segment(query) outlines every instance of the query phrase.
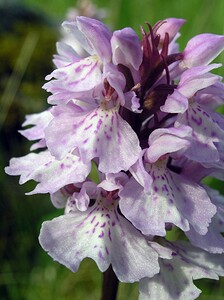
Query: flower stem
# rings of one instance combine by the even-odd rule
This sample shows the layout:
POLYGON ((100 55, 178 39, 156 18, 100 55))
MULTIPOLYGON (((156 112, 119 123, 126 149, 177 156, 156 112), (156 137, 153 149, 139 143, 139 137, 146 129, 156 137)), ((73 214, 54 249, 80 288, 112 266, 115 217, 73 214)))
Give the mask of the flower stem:
POLYGON ((118 286, 119 282, 111 266, 103 273, 103 278, 102 295, 101 300, 116 300, 117 292, 118 290, 118 286))

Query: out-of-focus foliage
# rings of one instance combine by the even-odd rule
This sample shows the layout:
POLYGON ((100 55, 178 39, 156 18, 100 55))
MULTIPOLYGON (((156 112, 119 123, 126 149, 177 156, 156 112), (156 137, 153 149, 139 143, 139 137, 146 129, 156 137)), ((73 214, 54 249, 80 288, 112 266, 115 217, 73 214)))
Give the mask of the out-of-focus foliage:
MULTIPOLYGON (((0 55, 0 184, 1 197, 0 208, 1 213, 0 220, 0 256, 1 260, 0 283, 0 299, 8 300, 67 300, 100 299, 101 275, 96 266, 91 260, 84 261, 79 271, 75 274, 51 260, 38 244, 39 229, 42 222, 62 213, 53 208, 48 196, 24 196, 25 192, 30 191, 32 183, 28 183, 25 187, 18 186, 18 178, 12 178, 4 174, 3 168, 8 164, 9 157, 26 155, 29 146, 17 132, 21 127, 25 115, 41 111, 47 107, 47 93, 40 89, 44 82, 44 77, 53 69, 52 56, 55 52, 55 44, 59 37, 59 25, 65 17, 68 8, 75 5, 77 1, 69 0, 56 0, 52 1, 40 0, 22 0, 22 5, 17 1, 0 1, 0 36, 1 40, 0 55)), ((178 0, 137 0, 110 0, 96 0, 94 4, 107 9, 108 17, 106 21, 111 28, 116 29, 126 26, 131 26, 139 33, 139 25, 147 21, 153 24, 159 20, 169 17, 185 18, 188 22, 183 27, 180 42, 182 49, 191 36, 204 32, 210 32, 224 35, 224 25, 223 20, 224 0, 178 0)), ((206 280, 200 280, 197 285, 203 290, 203 295, 198 299, 205 300, 223 300, 224 281, 217 282, 206 280)), ((137 285, 120 284, 118 299, 137 299, 138 291, 137 285)), ((224 192, 223 187, 217 182, 211 183, 224 192)), ((222 54, 217 61, 224 62, 224 55, 222 54)), ((224 68, 220 73, 224 76, 224 68)))

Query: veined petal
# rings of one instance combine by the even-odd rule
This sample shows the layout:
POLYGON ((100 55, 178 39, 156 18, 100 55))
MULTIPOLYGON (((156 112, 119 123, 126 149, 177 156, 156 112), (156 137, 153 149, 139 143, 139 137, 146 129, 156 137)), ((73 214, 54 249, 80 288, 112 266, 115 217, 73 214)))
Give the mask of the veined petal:
POLYGON ((224 48, 224 36, 212 34, 206 34, 201 34, 194 37, 188 42, 186 47, 184 51, 184 58, 182 63, 181 61, 181 65, 188 68, 195 67, 193 66, 207 65, 212 61, 216 58, 215 57, 219 55, 224 48))
POLYGON ((57 42, 56 45, 58 55, 54 55, 54 57, 53 61, 57 68, 65 67, 66 65, 79 61, 80 59, 77 54, 75 50, 69 45, 65 43, 61 42, 57 42))
POLYGON ((212 118, 212 117, 207 110, 195 102, 191 102, 188 109, 184 114, 178 115, 175 127, 179 127, 180 124, 188 126, 192 128, 191 146, 187 150, 185 154, 188 158, 199 162, 204 163, 219 162, 219 152, 216 147, 214 143, 217 142, 221 142, 224 138, 224 131, 218 125, 216 120, 212 118), (197 151, 194 150, 197 149, 197 151))
POLYGON ((80 61, 55 70, 49 75, 45 78, 48 80, 53 77, 57 80, 51 80, 42 87, 53 94, 70 93, 71 95, 70 101, 71 100, 77 97, 75 95, 76 92, 79 97, 81 92, 89 91, 101 83, 102 77, 101 63, 95 56, 91 56, 80 61))
POLYGON ((140 41, 137 35, 133 29, 129 28, 125 28, 121 30, 119 30, 114 32, 112 38, 111 37, 112 54, 113 52, 112 60, 115 65, 121 64, 127 67, 132 67, 136 70, 138 70, 142 61, 142 56, 143 56, 141 48, 140 41))
POLYGON ((140 281, 139 292, 140 290, 139 300, 152 300, 156 299, 169 300, 192 300, 197 298, 201 292, 193 283, 193 279, 209 278, 210 279, 218 279, 218 276, 223 276, 224 272, 223 263, 223 255, 217 255, 206 253, 206 252, 192 246, 185 242, 170 244, 169 248, 173 250, 173 260, 161 259, 160 262, 160 273, 156 275, 151 279, 145 278, 140 281))
POLYGON ((190 229, 189 224, 191 224, 199 234, 204 234, 207 232, 207 228, 212 218, 216 212, 216 208, 211 202, 205 190, 198 185, 179 175, 172 172, 166 168, 164 162, 158 162, 160 163, 150 165, 149 173, 153 179, 151 190, 151 193, 146 193, 143 187, 138 184, 133 178, 125 185, 123 190, 119 193, 120 199, 120 208, 125 217, 131 221, 133 225, 147 235, 156 235, 165 236, 166 233, 165 228, 166 223, 171 223, 177 226, 184 231, 188 231, 190 229))
POLYGON ((5 168, 6 173, 10 175, 20 175, 20 185, 32 179, 39 182, 35 189, 31 192, 26 194, 45 193, 53 193, 57 191, 61 188, 68 184, 72 183, 81 182, 85 180, 89 173, 91 169, 91 164, 84 164, 78 156, 71 154, 67 154, 63 160, 56 160, 48 151, 44 151, 37 154, 35 153, 31 153, 23 157, 11 159, 10 166, 5 168))
POLYGON ((111 264, 114 271, 120 281, 127 282, 133 282, 145 277, 151 277, 159 272, 158 261, 158 255, 154 249, 152 249, 143 236, 126 220, 118 214, 115 207, 105 208, 102 204, 98 203, 84 212, 74 211, 68 214, 43 223, 39 238, 41 245, 53 259, 59 262, 75 272, 78 270, 80 262, 86 257, 90 257, 95 261, 102 272, 106 271, 110 264, 111 264))
POLYGON ((106 60, 107 62, 111 62, 112 53, 111 49, 110 40, 112 36, 112 32, 101 22, 97 20, 82 16, 80 16, 76 18, 77 22, 77 25, 79 29, 86 37, 94 49, 101 59, 102 61, 106 60))
MULTIPOLYGON (((76 47, 82 47, 85 51, 91 55, 97 54, 96 53, 96 52, 92 45, 89 42, 87 38, 84 34, 85 33, 81 32, 76 21, 70 22, 71 21, 66 21, 62 23, 62 26, 65 31, 70 34, 76 43, 76 47)), ((76 49, 75 47, 74 51, 76 49)))
POLYGON ((46 130, 46 139, 49 149, 53 155, 60 159, 77 146, 84 162, 88 162, 95 157, 99 157, 99 171, 106 173, 116 173, 122 170, 126 171, 136 162, 141 151, 139 144, 138 137, 127 122, 121 118, 116 108, 106 110, 99 108, 87 113, 78 115, 66 114, 62 114, 53 120, 52 121, 46 130))

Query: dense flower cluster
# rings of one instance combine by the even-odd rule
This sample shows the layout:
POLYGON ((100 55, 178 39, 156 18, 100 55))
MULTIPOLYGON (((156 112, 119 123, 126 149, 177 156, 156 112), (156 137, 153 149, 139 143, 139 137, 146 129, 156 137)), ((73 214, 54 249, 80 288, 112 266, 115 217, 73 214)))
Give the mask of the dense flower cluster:
POLYGON ((224 228, 224 196, 202 184, 202 179, 209 175, 224 180, 224 117, 215 111, 224 101, 224 87, 220 76, 210 73, 221 65, 209 63, 224 49, 224 37, 212 34, 201 34, 194 37, 188 42, 183 52, 179 52, 177 39, 184 20, 171 18, 157 23, 152 27, 148 24, 141 28, 141 40, 130 27, 113 32, 99 21, 85 17, 77 17, 75 22, 65 22, 63 26, 86 54, 81 58, 72 46, 62 43, 57 44, 58 55, 53 58, 56 68, 48 77, 44 88, 52 94, 47 100, 52 107, 41 113, 27 116, 24 126, 33 126, 20 132, 28 139, 35 142, 31 148, 31 153, 23 157, 12 159, 5 171, 11 175, 20 175, 20 184, 32 179, 39 183, 29 194, 40 193, 50 193, 52 203, 58 208, 65 207, 65 215, 43 223, 39 239, 41 245, 53 258, 73 271, 77 271, 80 263, 86 256, 94 259, 100 270, 105 272, 110 264, 119 280, 125 282, 139 282, 140 290, 139 299, 188 300, 197 298, 201 291, 193 284, 193 279, 206 278, 216 279, 224 274, 224 239, 222 235, 224 228), (183 233, 188 241, 169 242, 166 238, 167 231, 177 226, 183 233), (91 171, 98 168, 94 178, 91 171))

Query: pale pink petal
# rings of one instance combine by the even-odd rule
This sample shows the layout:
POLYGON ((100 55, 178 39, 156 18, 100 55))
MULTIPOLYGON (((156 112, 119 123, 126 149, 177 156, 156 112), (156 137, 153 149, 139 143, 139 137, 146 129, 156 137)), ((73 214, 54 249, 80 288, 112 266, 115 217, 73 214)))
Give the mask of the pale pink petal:
POLYGON ((168 33, 169 35, 169 42, 171 42, 174 38, 182 26, 186 21, 183 19, 172 18, 168 18, 164 20, 163 19, 164 23, 157 29, 159 30, 156 30, 156 34, 160 35, 160 42, 163 42, 165 37, 165 34, 168 33))
POLYGON ((111 60, 112 53, 111 49, 110 40, 112 36, 112 32, 101 22, 97 20, 89 18, 82 16, 76 18, 77 22, 77 25, 80 31, 83 33, 90 43, 95 51, 101 59, 102 61, 105 60, 108 62, 112 61, 111 60))
POLYGON ((148 161, 152 163, 157 161, 160 157, 166 154, 172 154, 178 151, 182 153, 190 146, 190 142, 186 138, 191 137, 192 131, 190 127, 188 126, 181 126, 178 128, 163 128, 154 130, 150 135, 148 140, 149 146, 149 147, 146 152, 146 156, 148 161), (162 146, 166 145, 166 147, 162 146))
POLYGON ((193 300, 197 298, 201 292, 194 284, 192 280, 197 279, 205 278, 214 279, 218 279, 218 276, 223 276, 224 272, 223 263, 223 256, 219 255, 209 254, 186 243, 179 243, 167 244, 167 247, 173 250, 173 259, 160 259, 160 273, 156 275, 151 279, 145 278, 140 281, 139 292, 140 290, 139 300, 153 300, 157 299, 166 300, 193 300))
POLYGON ((26 120, 25 121, 22 125, 23 127, 31 125, 35 125, 34 126, 28 129, 22 130, 18 131, 29 140, 33 141, 34 140, 43 139, 45 135, 44 134, 44 130, 52 119, 53 119, 53 117, 51 113, 51 110, 47 110, 40 113, 29 115, 26 116, 26 120))
POLYGON ((142 53, 140 41, 137 35, 133 29, 129 28, 125 28, 121 30, 119 30, 114 32, 112 37, 111 40, 112 54, 113 52, 112 60, 115 65, 121 64, 126 66, 127 67, 132 67, 136 70, 138 70, 142 61, 142 53))
POLYGON ((84 164, 78 156, 71 154, 67 154, 63 160, 56 160, 48 151, 44 151, 37 154, 35 153, 31 153, 23 157, 11 159, 10 166, 5 168, 6 173, 10 175, 21 175, 20 180, 20 185, 32 179, 39 182, 36 187, 33 191, 26 194, 45 193, 53 193, 57 191, 61 188, 68 184, 72 183, 81 182, 85 180, 89 173, 91 169, 91 164, 84 164))
POLYGON ((172 172, 166 168, 164 162, 159 162, 161 163, 151 165, 149 172, 153 180, 151 188, 151 193, 146 193, 143 187, 138 184, 133 178, 125 185, 123 190, 119 193, 120 199, 120 208, 125 217, 129 219, 135 227, 142 231, 143 234, 149 235, 158 235, 163 236, 166 234, 165 227, 166 223, 171 223, 177 226, 184 231, 188 231, 190 229, 189 225, 191 224, 199 234, 204 234, 207 232, 207 228, 212 218, 216 212, 216 208, 211 202, 205 190, 198 185, 182 176, 172 172))
POLYGON ((83 59, 78 62, 73 63, 61 68, 55 70, 49 75, 45 78, 48 80, 55 78, 55 80, 51 80, 42 87, 53 94, 59 94, 63 101, 63 93, 70 95, 69 101, 81 95, 81 93, 90 91, 101 82, 102 78, 101 62, 94 56, 90 56, 90 57, 83 59))
POLYGON ((224 251, 224 238, 222 234, 223 231, 224 233, 224 198, 218 191, 207 188, 206 189, 210 197, 212 202, 217 208, 217 212, 208 228, 208 232, 204 235, 200 235, 193 229, 195 228, 190 228, 190 231, 186 232, 186 234, 192 244, 207 251, 211 253, 223 253, 224 251))
POLYGON ((201 106, 194 102, 191 102, 187 111, 183 115, 178 115, 175 127, 179 127, 180 124, 188 126, 192 128, 191 146, 187 150, 185 154, 188 158, 196 161, 206 163, 215 162, 219 162, 219 152, 216 147, 214 143, 221 142, 224 138, 224 130, 222 130, 215 119, 213 119, 213 115, 210 115, 210 112, 201 106), (194 150, 197 149, 197 151, 194 150))
POLYGON ((59 217, 51 221, 44 222, 40 234, 40 241, 41 245, 53 259, 59 262, 75 272, 78 270, 80 263, 84 258, 89 257, 95 261, 102 272, 106 271, 111 263, 114 271, 120 281, 129 282, 133 282, 145 277, 152 277, 159 271, 158 262, 158 255, 156 251, 152 249, 145 239, 129 222, 119 215, 114 207, 108 208, 99 203, 91 207, 86 211, 82 213, 78 211, 74 211, 64 216, 59 217))
POLYGON ((59 159, 63 158, 66 154, 76 147, 79 149, 81 157, 85 163, 96 157, 99 157, 99 171, 106 173, 116 173, 122 170, 128 170, 130 166, 134 164, 137 160, 141 151, 138 138, 137 136, 128 123, 120 117, 116 108, 107 110, 100 108, 84 114, 77 115, 69 114, 62 114, 52 121, 46 130, 46 139, 50 152, 59 159))
POLYGON ((194 37, 188 42, 184 51, 184 58, 182 63, 181 64, 186 68, 190 68, 196 66, 204 65, 208 65, 209 63, 215 59, 224 48, 224 36, 212 34, 210 34, 204 33, 206 34, 201 34, 194 37))

